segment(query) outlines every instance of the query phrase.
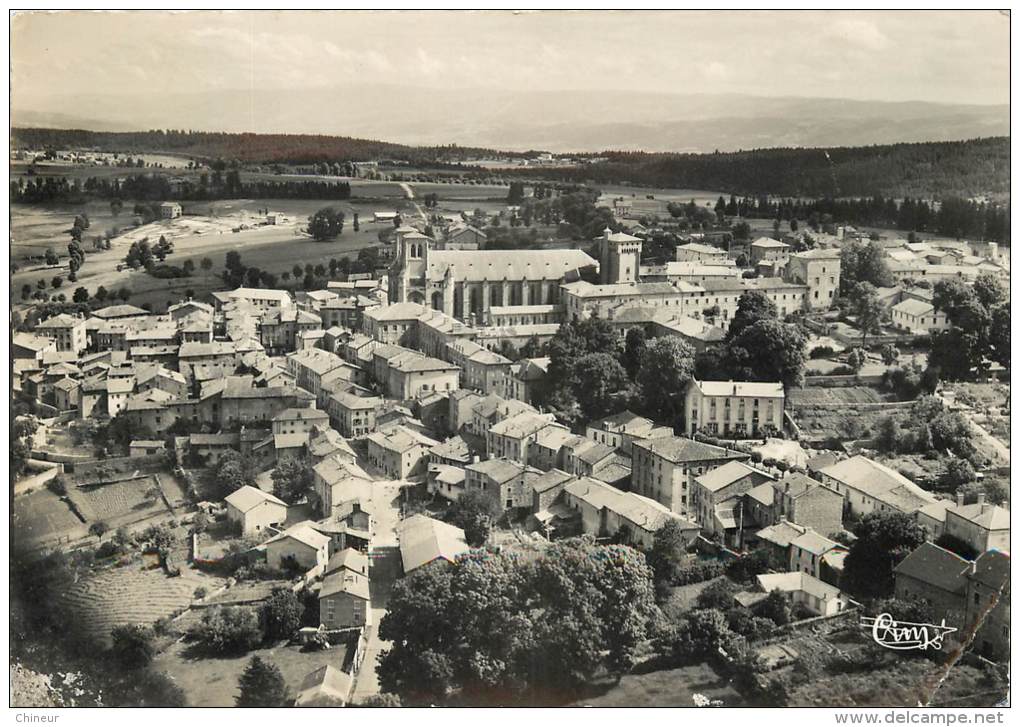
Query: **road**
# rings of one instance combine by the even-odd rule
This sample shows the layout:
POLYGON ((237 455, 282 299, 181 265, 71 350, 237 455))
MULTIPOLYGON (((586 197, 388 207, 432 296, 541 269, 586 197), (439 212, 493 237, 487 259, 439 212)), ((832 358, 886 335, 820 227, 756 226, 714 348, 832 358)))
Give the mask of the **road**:
POLYGON ((988 444, 998 455, 1006 466, 1010 466, 1010 449, 974 419, 973 413, 970 409, 959 404, 956 399, 955 394, 951 392, 937 391, 934 396, 950 409, 960 412, 967 420, 974 431, 985 440, 988 444))
POLYGON ((386 611, 386 605, 393 586, 402 573, 395 529, 399 519, 400 487, 407 484, 401 481, 385 480, 374 483, 373 503, 376 527, 370 548, 370 591, 373 625, 368 628, 365 658, 357 676, 351 700, 355 703, 380 692, 376 669, 378 656, 389 647, 389 643, 378 639, 378 627, 386 611))
POLYGON ((409 184, 401 182, 399 185, 405 193, 406 197, 414 206, 419 217, 421 217, 422 221, 428 223, 428 217, 424 211, 415 199, 414 189, 409 184))

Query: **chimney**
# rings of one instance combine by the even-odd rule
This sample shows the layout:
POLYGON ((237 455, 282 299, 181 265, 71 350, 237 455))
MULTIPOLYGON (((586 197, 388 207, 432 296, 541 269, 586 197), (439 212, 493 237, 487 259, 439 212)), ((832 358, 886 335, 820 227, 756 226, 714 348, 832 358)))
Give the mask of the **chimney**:
POLYGON ((985 505, 986 503, 986 495, 984 492, 980 492, 977 496, 977 504, 981 505, 985 505))
POLYGON ((964 503, 964 492, 957 492, 956 499, 956 503, 958 507, 962 507, 964 503))

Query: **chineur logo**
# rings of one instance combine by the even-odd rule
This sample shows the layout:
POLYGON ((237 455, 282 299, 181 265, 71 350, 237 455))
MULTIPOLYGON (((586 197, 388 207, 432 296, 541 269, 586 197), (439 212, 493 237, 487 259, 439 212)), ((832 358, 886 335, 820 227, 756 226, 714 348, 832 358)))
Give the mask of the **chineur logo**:
POLYGON ((944 638, 959 629, 945 625, 945 618, 939 625, 896 621, 889 613, 882 613, 875 617, 861 617, 861 626, 870 630, 874 641, 885 648, 896 650, 926 650, 930 648, 938 650, 942 648, 944 638))

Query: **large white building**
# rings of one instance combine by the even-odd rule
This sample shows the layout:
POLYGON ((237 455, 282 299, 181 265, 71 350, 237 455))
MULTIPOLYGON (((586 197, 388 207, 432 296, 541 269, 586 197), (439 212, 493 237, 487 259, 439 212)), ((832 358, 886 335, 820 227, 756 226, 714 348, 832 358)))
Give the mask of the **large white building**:
POLYGON ((782 384, 769 382, 699 381, 695 378, 688 386, 685 398, 684 430, 689 436, 697 432, 736 438, 760 436, 765 431, 780 432, 783 427, 783 414, 785 402, 785 392, 782 384))

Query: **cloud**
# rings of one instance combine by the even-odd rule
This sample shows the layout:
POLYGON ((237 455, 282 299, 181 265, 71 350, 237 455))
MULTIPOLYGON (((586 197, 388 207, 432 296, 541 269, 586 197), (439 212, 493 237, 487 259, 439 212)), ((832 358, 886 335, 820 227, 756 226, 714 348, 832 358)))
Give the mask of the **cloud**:
POLYGON ((843 18, 834 22, 829 30, 828 35, 837 38, 853 45, 857 45, 870 50, 879 50, 888 47, 891 43, 890 39, 871 21, 858 18, 843 18))

